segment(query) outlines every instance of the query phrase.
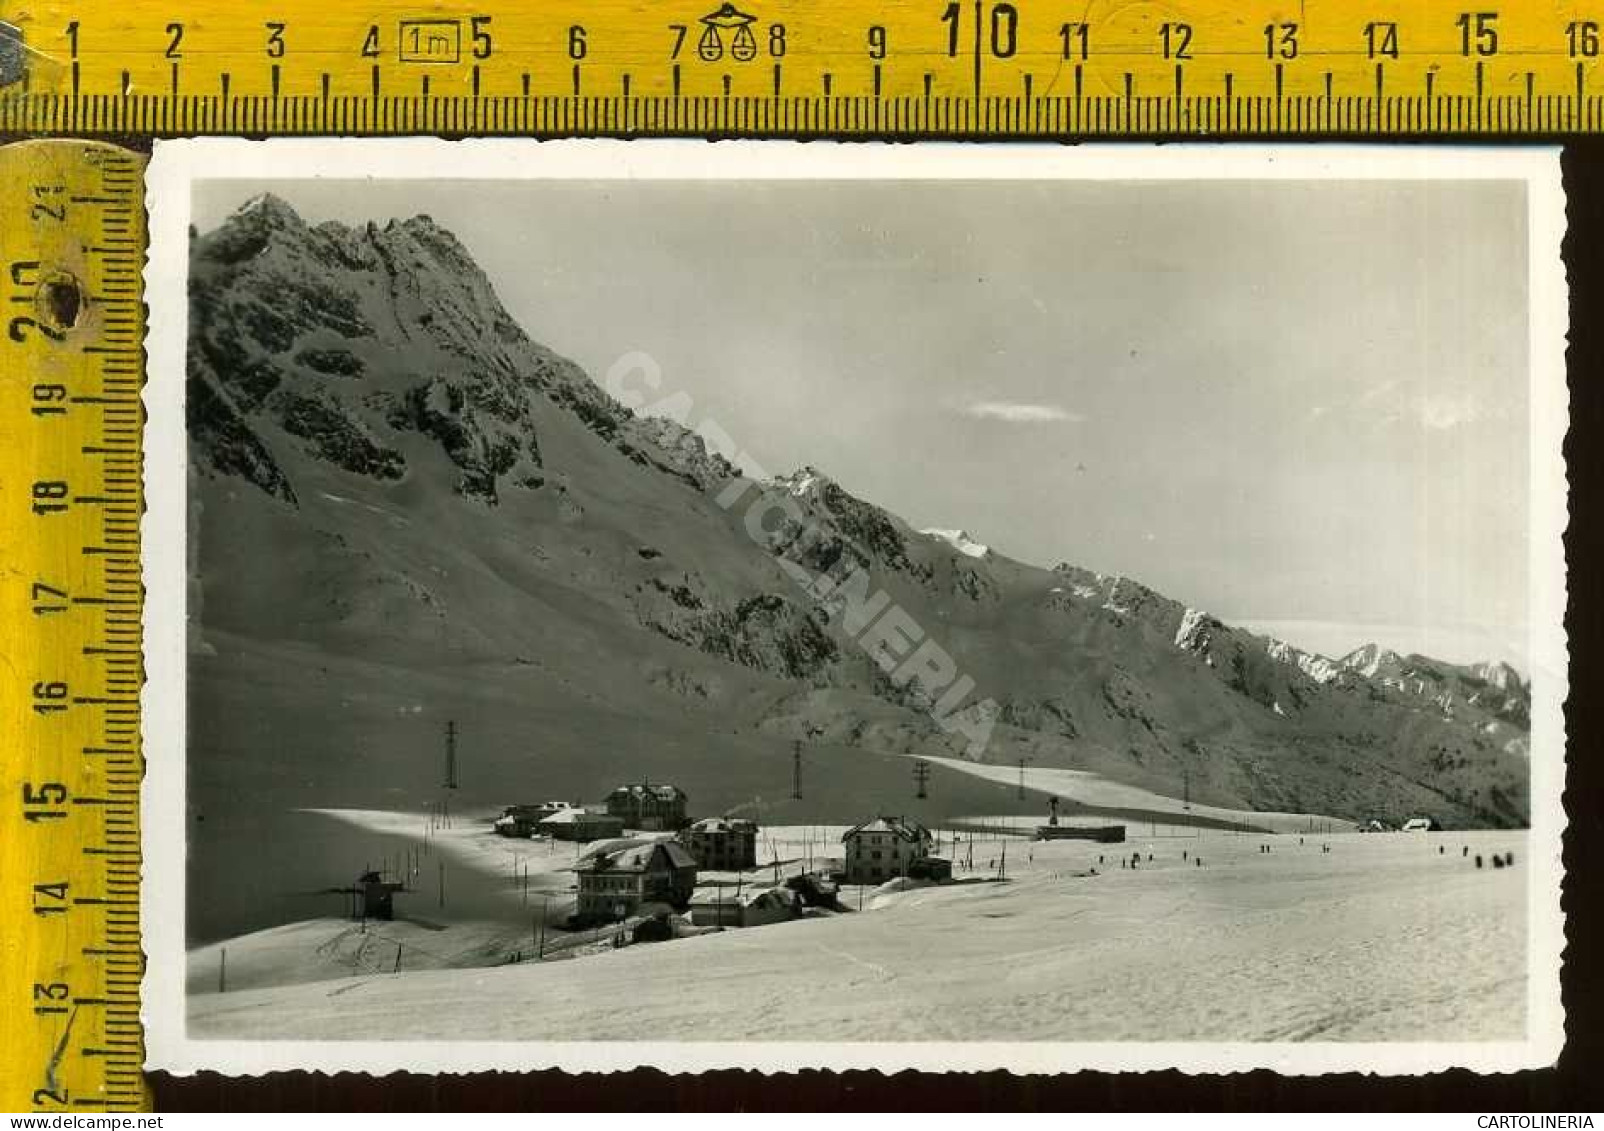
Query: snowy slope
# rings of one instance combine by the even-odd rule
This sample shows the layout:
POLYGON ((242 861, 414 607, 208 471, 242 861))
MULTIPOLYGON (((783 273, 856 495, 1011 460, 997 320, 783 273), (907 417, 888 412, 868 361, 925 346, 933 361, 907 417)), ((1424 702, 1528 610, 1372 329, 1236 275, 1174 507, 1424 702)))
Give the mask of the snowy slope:
POLYGON ((989 547, 974 540, 966 531, 959 529, 924 529, 921 533, 938 539, 965 556, 984 559, 990 552, 989 547))
POLYGON ((878 897, 875 910, 625 949, 582 960, 481 970, 386 974, 299 986, 205 994, 189 998, 190 1035, 205 1039, 718 1040, 1323 1041, 1475 1041, 1522 1038, 1525 1013, 1524 869, 1477 870, 1457 851, 1526 853, 1520 832, 1330 837, 1331 851, 1279 837, 1268 855, 1258 851, 1264 838, 1224 835, 1132 845, 1155 856, 1136 870, 1113 868, 1108 846, 1059 842, 1009 852, 1008 883, 965 883, 878 897))

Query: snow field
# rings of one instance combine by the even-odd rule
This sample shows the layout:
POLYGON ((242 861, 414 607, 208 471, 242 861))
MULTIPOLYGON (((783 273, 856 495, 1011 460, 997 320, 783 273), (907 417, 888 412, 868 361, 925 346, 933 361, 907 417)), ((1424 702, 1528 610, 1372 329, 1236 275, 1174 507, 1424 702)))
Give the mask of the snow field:
POLYGON ((348 1039, 679 1040, 1492 1040, 1523 1036, 1525 993, 1525 869, 1474 868, 1473 856, 1525 852, 1526 834, 1508 832, 1280 837, 1216 835, 1196 838, 1205 862, 1182 838, 1112 845, 1010 841, 1006 883, 962 873, 955 885, 875 892, 863 912, 624 949, 579 961, 480 969, 406 972, 195 996, 189 1000, 192 1034, 199 1037, 348 1039), (1121 855, 1142 854, 1138 867, 1118 867, 1121 855))

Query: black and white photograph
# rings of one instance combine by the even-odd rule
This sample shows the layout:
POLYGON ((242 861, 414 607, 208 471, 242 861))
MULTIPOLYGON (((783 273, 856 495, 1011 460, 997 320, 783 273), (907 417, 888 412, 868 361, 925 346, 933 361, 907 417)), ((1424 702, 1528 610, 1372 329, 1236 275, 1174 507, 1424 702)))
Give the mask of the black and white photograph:
POLYGON ((1370 1071, 1503 1070, 1551 1063, 1559 1052, 1565 569, 1563 208, 1555 153, 1538 149, 1058 148, 727 143, 226 142, 158 143, 152 169, 147 655, 183 683, 146 688, 146 1010, 152 1066, 177 1071, 665 1067, 1370 1071))

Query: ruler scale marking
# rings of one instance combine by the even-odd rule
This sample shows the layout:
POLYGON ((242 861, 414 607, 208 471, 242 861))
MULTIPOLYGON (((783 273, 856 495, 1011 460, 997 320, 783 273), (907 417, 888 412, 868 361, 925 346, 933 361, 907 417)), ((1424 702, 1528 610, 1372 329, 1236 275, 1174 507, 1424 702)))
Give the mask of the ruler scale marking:
POLYGON ((338 54, 373 21, 399 21, 410 11, 401 0, 380 0, 357 15, 285 12, 292 50, 265 61, 255 22, 245 15, 216 16, 207 47, 168 59, 152 0, 133 0, 106 15, 104 30, 132 48, 79 58, 62 33, 72 11, 62 0, 42 0, 29 57, 69 59, 72 66, 27 73, 17 92, 0 97, 0 123, 13 132, 329 134, 333 133, 696 134, 1003 136, 1202 135, 1221 132, 1289 134, 1448 132, 1478 134, 1594 132, 1601 116, 1582 61, 1567 44, 1565 13, 1535 8, 1501 14, 1499 43, 1456 51, 1448 38, 1459 6, 1442 0, 1403 0, 1387 14, 1400 42, 1389 47, 1365 43, 1352 9, 1327 0, 1301 4, 1296 50, 1271 50, 1257 29, 1279 12, 1263 0, 1229 16, 1215 0, 1177 0, 1188 43, 1161 43, 1149 24, 1115 10, 1094 29, 1091 49, 1076 49, 1040 0, 1007 5, 957 4, 950 28, 936 12, 909 8, 874 14, 889 27, 884 42, 872 53, 860 43, 855 53, 866 65, 842 66, 854 55, 835 38, 866 15, 837 1, 772 0, 754 7, 788 35, 769 61, 813 76, 833 72, 836 89, 789 107, 754 90, 748 63, 648 48, 631 29, 634 10, 610 0, 587 12, 585 44, 573 46, 560 16, 489 6, 498 28, 494 51, 482 55, 464 44, 460 58, 420 74, 416 62, 353 58, 342 68, 338 54), (1075 102, 1060 105, 1061 82, 1022 85, 1035 61, 1056 58, 1075 69, 1075 102), (1384 90, 1381 66, 1397 71, 1385 85, 1427 83, 1425 100, 1384 90), (1238 88, 1224 97, 1187 92, 1215 84, 1229 71, 1238 88), (1321 61, 1324 94, 1301 71, 1305 59, 1321 61), (1171 91, 1162 80, 1183 62, 1191 73, 1171 91), (1114 92, 1128 73, 1136 93, 1121 104, 1114 92), (724 74, 733 76, 727 106, 700 101, 722 95, 724 74), (924 102, 896 103, 923 80, 924 102), (521 88, 523 103, 506 102, 507 86, 521 88))

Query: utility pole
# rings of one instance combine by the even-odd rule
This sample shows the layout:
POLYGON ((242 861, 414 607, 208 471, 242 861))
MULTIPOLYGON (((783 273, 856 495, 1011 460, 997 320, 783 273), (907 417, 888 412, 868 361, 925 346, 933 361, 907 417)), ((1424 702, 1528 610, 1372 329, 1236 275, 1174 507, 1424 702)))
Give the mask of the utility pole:
POLYGON ((921 758, 914 761, 914 776, 916 784, 916 797, 920 799, 928 798, 927 786, 930 776, 931 770, 929 762, 921 758))
POLYGON ((802 744, 799 740, 793 743, 793 784, 792 799, 802 799, 802 744))
POLYGON ((446 732, 445 775, 444 787, 449 790, 456 790, 458 786, 456 744, 456 725, 454 720, 448 720, 446 732))
POLYGON ((1189 766, 1183 769, 1183 808, 1188 811, 1190 810, 1190 775, 1189 766))
POLYGON ((1024 800, 1026 796, 1025 767, 1028 763, 1034 760, 1033 758, 1025 757, 1018 758, 1019 773, 1018 796, 1019 800, 1024 800))

